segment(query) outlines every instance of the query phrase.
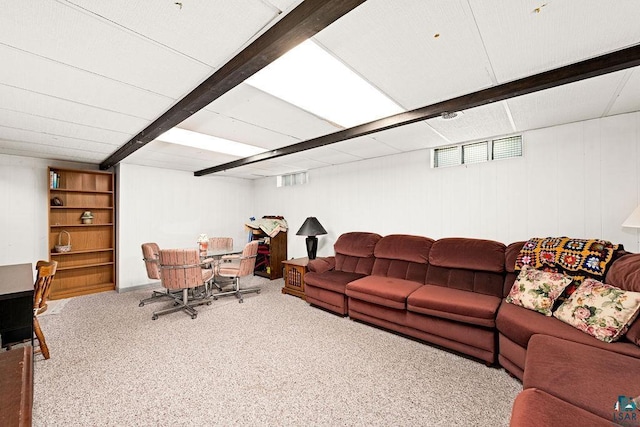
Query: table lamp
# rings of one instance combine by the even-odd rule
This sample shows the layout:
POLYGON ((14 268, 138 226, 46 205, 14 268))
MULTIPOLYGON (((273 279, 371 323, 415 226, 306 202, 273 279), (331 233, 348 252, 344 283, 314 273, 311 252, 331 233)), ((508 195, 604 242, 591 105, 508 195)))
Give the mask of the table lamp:
POLYGON ((307 236, 306 241, 306 246, 308 257, 311 260, 316 258, 317 247, 318 241, 316 236, 319 235, 327 234, 327 232, 324 228, 319 222, 316 217, 308 217, 300 228, 296 234, 297 235, 307 236))
MULTIPOLYGON (((638 206, 624 222, 623 221, 622 227, 634 228, 640 228, 640 206, 638 206)), ((639 244, 640 246, 640 242, 639 240, 639 244)))

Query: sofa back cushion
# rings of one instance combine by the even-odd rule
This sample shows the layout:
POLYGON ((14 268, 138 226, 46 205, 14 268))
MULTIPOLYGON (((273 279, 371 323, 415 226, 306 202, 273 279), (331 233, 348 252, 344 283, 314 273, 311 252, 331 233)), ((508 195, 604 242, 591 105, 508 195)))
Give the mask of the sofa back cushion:
POLYGON ((505 245, 499 242, 489 240, 465 238, 445 238, 434 241, 429 254, 429 265, 426 284, 428 284, 475 292, 499 297, 503 297, 504 276, 505 268, 505 245))
MULTIPOLYGON (((627 291, 640 292, 640 254, 629 254, 623 256, 615 261, 611 266, 606 277, 606 283, 627 291)), ((627 339, 640 347, 640 320, 636 319, 630 326, 626 334, 627 339)))
POLYGON ((374 261, 374 250, 376 245, 381 238, 381 236, 375 233, 361 232, 349 232, 341 235, 334 244, 335 256, 335 269, 340 271, 363 274, 371 274, 374 261))
POLYGON ((515 270, 516 260, 522 248, 526 242, 524 241, 521 241, 512 243, 506 247, 505 252, 505 272, 506 270, 503 292, 504 297, 508 296, 513 285, 518 276, 519 272, 515 270))
POLYGON ((374 251, 375 259, 371 275, 397 278, 409 280, 425 284, 428 266, 429 254, 431 248, 434 240, 426 237, 409 235, 396 234, 383 237, 377 244, 374 251))

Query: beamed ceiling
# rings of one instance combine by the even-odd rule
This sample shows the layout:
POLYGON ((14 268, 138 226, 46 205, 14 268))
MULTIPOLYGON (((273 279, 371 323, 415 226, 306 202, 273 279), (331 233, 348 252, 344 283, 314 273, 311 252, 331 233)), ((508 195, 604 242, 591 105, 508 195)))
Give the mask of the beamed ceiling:
POLYGON ((277 175, 484 138, 640 110, 640 25, 640 2, 633 0, 600 1, 456 0, 355 1, 281 0, 192 1, 138 0, 43 0, 7 3, 0 19, 0 153, 99 164, 104 168, 119 162, 249 179, 277 175), (347 130, 244 83, 245 79, 308 37, 386 94, 408 112, 347 130), (265 148, 269 152, 246 159, 152 140, 172 125, 265 148), (439 117, 441 111, 462 110, 457 119, 445 121, 439 117))

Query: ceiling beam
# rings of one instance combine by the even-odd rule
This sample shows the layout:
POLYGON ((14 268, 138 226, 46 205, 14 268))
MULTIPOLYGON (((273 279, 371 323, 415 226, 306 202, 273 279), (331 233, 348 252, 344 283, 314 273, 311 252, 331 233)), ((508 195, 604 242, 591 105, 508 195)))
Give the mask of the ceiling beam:
POLYGON ((465 110, 523 95, 614 72, 640 65, 640 45, 631 47, 513 81, 502 84, 454 98, 343 130, 263 153, 194 172, 194 176, 201 176, 231 169, 347 140, 440 116, 444 112, 453 112, 465 110))
POLYGON ((163 133, 177 125, 224 94, 238 85, 297 45, 311 37, 367 0, 305 0, 245 48, 202 83, 147 127, 118 149, 100 164, 100 169, 108 169, 156 138, 163 133))

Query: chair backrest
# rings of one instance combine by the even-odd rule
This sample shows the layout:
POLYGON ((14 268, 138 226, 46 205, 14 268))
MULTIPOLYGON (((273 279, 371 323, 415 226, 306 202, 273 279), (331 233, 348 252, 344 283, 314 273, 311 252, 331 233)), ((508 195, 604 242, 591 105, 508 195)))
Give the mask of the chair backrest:
POLYGON ((208 245, 208 250, 225 249, 233 249, 233 238, 229 237, 213 237, 209 238, 208 245))
POLYGON ((46 303, 48 299, 51 288, 51 284, 57 269, 57 261, 53 261, 49 262, 45 261, 38 261, 36 265, 37 273, 37 277, 34 286, 34 310, 35 314, 39 314, 40 311, 46 307, 46 303))
POLYGON ((255 266, 258 247, 259 242, 256 240, 246 244, 243 250, 238 268, 237 277, 241 277, 253 274, 255 266))
POLYGON ((160 280, 159 255, 160 250, 159 247, 156 243, 149 242, 151 243, 145 243, 141 245, 142 249, 143 257, 147 273, 149 279, 153 279, 160 280))
POLYGON ((197 287, 203 284, 203 278, 198 249, 164 249, 159 251, 160 276, 163 286, 167 289, 180 289, 197 287))

